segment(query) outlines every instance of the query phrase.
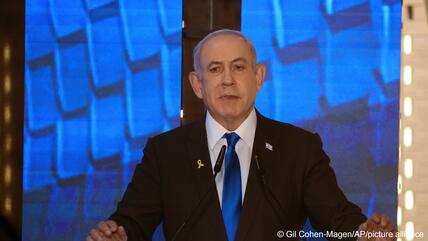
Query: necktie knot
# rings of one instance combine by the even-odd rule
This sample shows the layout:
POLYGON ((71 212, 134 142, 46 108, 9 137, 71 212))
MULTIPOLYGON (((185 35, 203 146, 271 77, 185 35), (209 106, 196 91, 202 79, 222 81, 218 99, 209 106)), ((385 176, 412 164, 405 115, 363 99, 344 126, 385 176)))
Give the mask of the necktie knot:
POLYGON ((228 146, 232 148, 233 149, 234 149, 236 144, 240 138, 239 135, 234 132, 230 132, 232 133, 227 133, 223 136, 226 138, 228 146))

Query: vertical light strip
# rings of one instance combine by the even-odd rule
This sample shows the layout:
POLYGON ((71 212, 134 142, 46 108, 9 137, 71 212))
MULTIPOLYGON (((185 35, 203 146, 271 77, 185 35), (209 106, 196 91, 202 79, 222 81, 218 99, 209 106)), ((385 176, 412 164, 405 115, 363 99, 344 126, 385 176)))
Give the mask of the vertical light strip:
MULTIPOLYGON (((8 190, 12 180, 12 170, 10 165, 8 162, 8 155, 10 151, 7 149, 11 149, 11 144, 9 140, 11 137, 6 132, 2 136, 4 139, 5 143, 1 151, 4 151, 5 156, 5 162, 3 165, 4 170, 3 171, 4 190, 2 190, 4 197, 4 206, 3 208, 5 216, 8 216, 12 214, 12 198, 8 192, 8 190)), ((3 64, 4 74, 2 77, 3 81, 3 90, 6 97, 8 96, 11 90, 11 78, 8 69, 11 57, 11 48, 9 44, 5 43, 3 50, 3 58, 4 66, 3 64)), ((8 126, 10 123, 12 114, 11 107, 8 103, 7 98, 5 99, 1 106, 3 107, 3 118, 5 130, 9 129, 8 126)))
MULTIPOLYGON (((401 144, 399 144, 398 149, 398 159, 401 160, 402 160, 402 151, 401 144)), ((400 121, 401 123, 401 120, 400 121)))
POLYGON ((333 14, 333 0, 326 0, 326 6, 327 14, 329 15, 333 14))
POLYGON ((274 20, 276 35, 275 34, 279 47, 282 48, 284 47, 286 43, 284 31, 285 27, 284 28, 283 13, 284 13, 281 8, 281 5, 279 0, 273 0, 272 2, 273 8, 274 20))
POLYGON ((402 192, 402 177, 399 173, 397 183, 397 190, 398 194, 401 194, 402 192))
POLYGON ((400 226, 402 222, 402 208, 399 206, 398 205, 397 212, 397 226, 400 226))
POLYGON ((418 164, 414 158, 414 151, 408 148, 414 144, 414 135, 422 133, 419 129, 419 125, 413 126, 412 118, 417 114, 416 104, 420 103, 415 100, 417 96, 412 96, 412 92, 421 83, 415 83, 416 79, 414 79, 415 73, 420 69, 411 65, 416 59, 415 57, 419 54, 416 50, 418 46, 414 45, 413 36, 409 33, 414 33, 419 27, 413 24, 415 19, 409 16, 415 13, 413 3, 413 1, 406 0, 403 2, 402 15, 407 14, 407 18, 402 16, 402 50, 401 54, 402 68, 402 83, 400 93, 401 114, 400 121, 402 125, 400 128, 402 141, 400 141, 403 149, 402 156, 399 157, 400 167, 400 171, 399 175, 403 175, 406 180, 399 194, 404 194, 403 197, 399 197, 399 207, 397 210, 397 224, 401 225, 400 232, 405 231, 405 235, 402 240, 415 240, 415 230, 413 217, 420 215, 419 210, 417 210, 417 202, 415 202, 418 193, 412 189, 416 181, 415 166, 418 164))

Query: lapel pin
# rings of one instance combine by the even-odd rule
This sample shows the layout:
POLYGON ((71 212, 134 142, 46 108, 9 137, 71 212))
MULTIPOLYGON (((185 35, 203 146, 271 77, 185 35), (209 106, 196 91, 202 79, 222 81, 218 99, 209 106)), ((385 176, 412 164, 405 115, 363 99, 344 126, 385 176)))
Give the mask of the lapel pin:
POLYGON ((273 147, 270 143, 266 142, 265 143, 265 148, 271 151, 273 151, 273 147))
POLYGON ((201 169, 199 168, 204 167, 204 163, 199 159, 200 160, 197 160, 198 169, 201 169))

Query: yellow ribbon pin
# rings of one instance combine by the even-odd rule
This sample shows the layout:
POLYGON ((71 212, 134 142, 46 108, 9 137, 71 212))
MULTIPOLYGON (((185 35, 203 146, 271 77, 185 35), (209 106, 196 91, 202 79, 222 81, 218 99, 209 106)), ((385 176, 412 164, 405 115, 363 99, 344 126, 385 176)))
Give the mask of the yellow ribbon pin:
POLYGON ((198 169, 201 169, 199 168, 204 167, 204 163, 201 163, 203 162, 199 159, 200 160, 197 160, 198 169))

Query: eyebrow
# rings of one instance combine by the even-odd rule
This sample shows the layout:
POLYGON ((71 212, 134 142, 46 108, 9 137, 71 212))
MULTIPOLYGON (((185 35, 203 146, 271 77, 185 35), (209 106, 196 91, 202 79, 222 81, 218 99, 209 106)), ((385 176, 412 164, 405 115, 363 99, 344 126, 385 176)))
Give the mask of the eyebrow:
MULTIPOLYGON (((248 63, 247 59, 246 59, 242 57, 239 57, 235 59, 230 62, 235 63, 241 61, 247 63, 248 63)), ((209 67, 216 64, 222 64, 222 62, 220 61, 212 61, 208 64, 208 68, 209 67)))
POLYGON ((246 59, 242 57, 239 57, 235 59, 231 62, 233 63, 241 61, 245 63, 248 63, 247 59, 246 59))

